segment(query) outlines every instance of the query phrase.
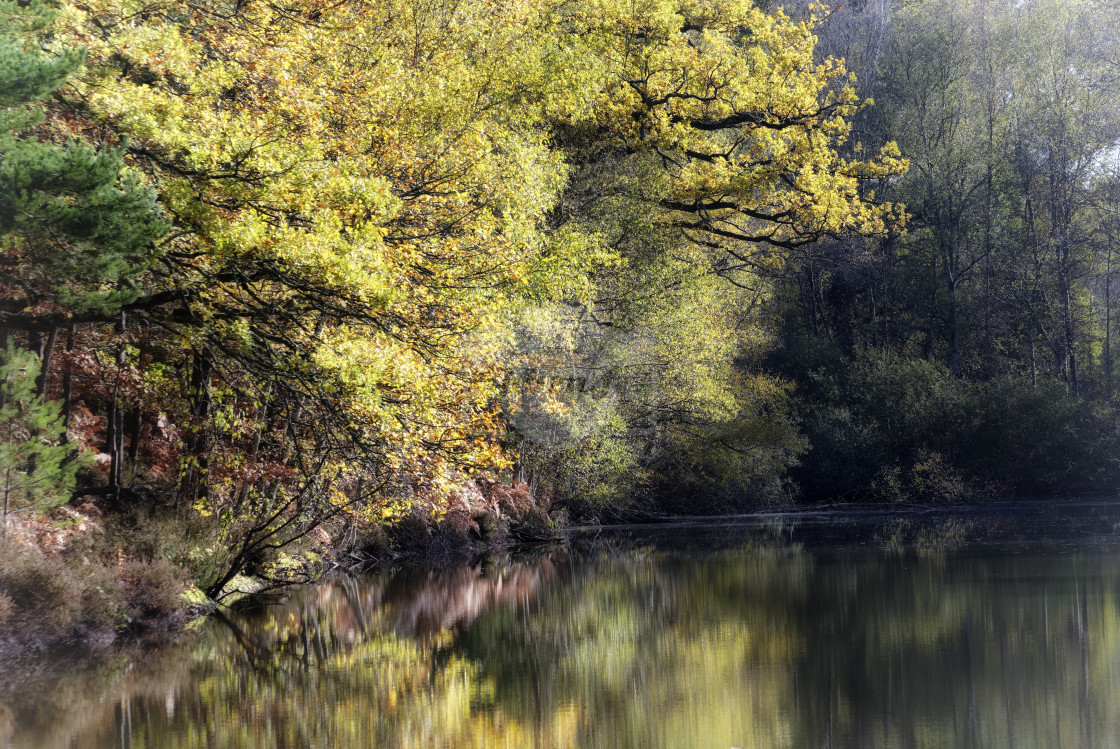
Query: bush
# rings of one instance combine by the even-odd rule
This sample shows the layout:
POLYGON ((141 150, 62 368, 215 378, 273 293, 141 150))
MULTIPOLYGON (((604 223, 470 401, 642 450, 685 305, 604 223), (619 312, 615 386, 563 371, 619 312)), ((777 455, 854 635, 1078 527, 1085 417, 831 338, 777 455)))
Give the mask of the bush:
POLYGON ((217 578, 221 570, 222 554, 215 521, 194 512, 183 517, 156 508, 133 508, 130 512, 105 518, 105 535, 99 542, 100 548, 90 550, 91 555, 123 548, 131 557, 144 560, 162 561, 183 569, 203 589, 217 578))
POLYGON ((0 595, 9 601, 4 631, 19 636, 34 636, 49 639, 72 636, 77 637, 94 631, 112 627, 121 622, 123 605, 120 588, 111 570, 91 564, 81 566, 71 565, 62 557, 44 554, 33 548, 7 543, 0 550, 0 595))
POLYGON ((909 468, 903 469, 896 465, 883 468, 872 483, 872 492, 877 498, 900 502, 905 501, 950 502, 959 501, 980 491, 974 482, 970 482, 954 467, 947 465, 940 454, 922 451, 915 462, 909 468))
POLYGON ((838 357, 828 365, 800 372, 798 380, 801 424, 810 446, 800 468, 791 473, 809 499, 833 498, 952 501, 998 489, 1022 493, 1064 494, 1113 491, 1120 483, 1120 443, 1113 411, 1068 394, 1060 382, 1047 381, 1035 386, 1010 378, 983 383, 954 378, 945 367, 928 361, 899 358, 886 353, 865 351, 851 358, 838 357))
POLYGON ((1116 413, 1110 409, 1069 395, 1059 381, 1045 381, 1036 387, 1012 381, 1001 381, 988 386, 984 392, 984 402, 976 407, 982 416, 963 464, 967 470, 986 473, 994 481, 1022 494, 1112 492, 1120 485, 1120 437, 1117 433, 1116 413))
POLYGON ((187 585, 186 574, 164 559, 143 560, 139 559, 132 559, 122 563, 120 573, 126 614, 133 620, 171 614, 179 608, 179 600, 187 585))
POLYGON ((865 352, 852 359, 839 359, 827 367, 801 374, 800 386, 802 426, 810 447, 794 477, 808 497, 903 498, 927 492, 917 484, 933 482, 927 490, 958 495, 954 488, 933 486, 943 480, 951 484, 973 478, 965 472, 950 479, 945 470, 957 472, 958 460, 976 429, 976 385, 953 378, 946 368, 928 361, 902 359, 877 352, 865 352))
POLYGON ((638 444, 631 440, 627 423, 619 411, 618 397, 606 396, 598 399, 589 397, 578 399, 565 410, 554 412, 543 411, 522 419, 519 428, 524 438, 520 447, 521 459, 533 474, 535 483, 563 497, 580 501, 597 507, 624 502, 641 482, 644 473, 638 462, 638 444))

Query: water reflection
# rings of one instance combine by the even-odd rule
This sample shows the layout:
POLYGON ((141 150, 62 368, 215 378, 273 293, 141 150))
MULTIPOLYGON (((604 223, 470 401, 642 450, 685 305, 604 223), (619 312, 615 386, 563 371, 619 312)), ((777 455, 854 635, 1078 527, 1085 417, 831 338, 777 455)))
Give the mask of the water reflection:
POLYGON ((921 522, 886 520, 838 543, 835 524, 771 523, 768 527, 677 530, 548 550, 532 560, 501 560, 441 573, 338 579, 301 591, 280 604, 230 613, 181 646, 85 663, 79 671, 19 675, 21 686, 0 696, 0 744, 16 746, 229 747, 403 746, 408 747, 1107 747, 1120 741, 1120 561, 1111 512, 1096 509, 1083 522, 1040 531, 989 517, 921 522))

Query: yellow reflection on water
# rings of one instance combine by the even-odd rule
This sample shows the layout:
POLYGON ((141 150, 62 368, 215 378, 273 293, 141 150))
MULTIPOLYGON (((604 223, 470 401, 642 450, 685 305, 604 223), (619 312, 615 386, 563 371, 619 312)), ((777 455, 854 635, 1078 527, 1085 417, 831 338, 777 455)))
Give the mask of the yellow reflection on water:
POLYGON ((692 747, 1100 747, 1120 745, 1120 557, 1107 552, 1013 553, 936 548, 900 549, 894 542, 867 549, 814 553, 770 539, 717 552, 593 549, 578 556, 559 549, 520 563, 498 562, 436 574, 338 579, 296 592, 277 605, 228 614, 177 646, 85 661, 80 669, 25 675, 20 689, 7 689, 0 705, 0 744, 21 747, 692 747))

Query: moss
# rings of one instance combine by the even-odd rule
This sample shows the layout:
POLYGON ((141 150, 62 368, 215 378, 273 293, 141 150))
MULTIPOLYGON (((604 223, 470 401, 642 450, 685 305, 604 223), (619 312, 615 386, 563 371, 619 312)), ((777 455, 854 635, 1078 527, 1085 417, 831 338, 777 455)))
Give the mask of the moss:
POLYGON ((181 604, 187 606, 207 606, 212 602, 199 587, 192 585, 181 592, 179 598, 181 604))

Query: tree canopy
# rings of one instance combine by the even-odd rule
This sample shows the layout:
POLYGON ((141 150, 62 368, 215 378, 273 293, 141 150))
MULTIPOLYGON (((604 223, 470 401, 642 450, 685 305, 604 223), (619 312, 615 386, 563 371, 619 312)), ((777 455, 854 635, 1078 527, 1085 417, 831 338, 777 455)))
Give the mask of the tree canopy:
POLYGON ((222 529, 224 560, 211 593, 243 567, 275 562, 277 551, 326 521, 376 525, 419 510, 441 516, 476 476, 530 482, 605 503, 671 480, 733 489, 742 500, 780 490, 785 468, 801 449, 787 384, 762 367, 774 339, 764 314, 782 269, 817 239, 851 235, 884 237, 903 223, 903 208, 875 197, 906 170, 891 141, 873 150, 851 141, 851 121, 864 107, 841 60, 815 56, 816 33, 830 13, 822 6, 797 19, 744 1, 458 0, 301 0, 291 5, 94 0, 62 4, 53 20, 9 2, 4 45, 7 114, 0 154, 4 284, 0 321, 44 362, 43 391, 60 400, 80 440, 108 453, 108 493, 117 502, 133 501, 140 474, 222 529))

